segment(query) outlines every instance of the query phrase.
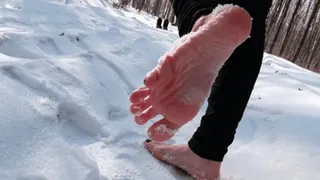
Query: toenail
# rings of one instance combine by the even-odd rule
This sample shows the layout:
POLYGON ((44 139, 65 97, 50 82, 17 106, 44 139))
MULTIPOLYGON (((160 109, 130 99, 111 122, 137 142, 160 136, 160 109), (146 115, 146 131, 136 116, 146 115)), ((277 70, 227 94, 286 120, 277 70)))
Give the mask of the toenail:
POLYGON ((146 143, 149 143, 153 140, 148 139, 146 139, 146 143))

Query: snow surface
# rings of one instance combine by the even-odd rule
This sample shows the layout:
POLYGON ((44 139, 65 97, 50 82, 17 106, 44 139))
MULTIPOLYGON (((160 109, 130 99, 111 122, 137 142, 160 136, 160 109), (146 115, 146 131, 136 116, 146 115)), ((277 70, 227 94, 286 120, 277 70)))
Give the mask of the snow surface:
MULTIPOLYGON (((190 177, 178 170, 155 159, 143 149, 142 141, 147 137, 146 130, 153 121, 144 126, 137 126, 128 110, 129 104, 128 97, 131 91, 141 85, 144 75, 155 66, 159 57, 166 51, 170 49, 178 37, 176 29, 172 26, 168 32, 154 28, 157 18, 144 14, 139 14, 134 11, 122 11, 113 9, 110 2, 102 0, 68 0, 66 5, 66 0, 1 0, 0 5, 0 152, 0 180, 155 180, 190 179, 190 177)), ((222 180, 313 180, 320 179, 320 76, 299 67, 285 60, 265 53, 265 58, 261 72, 243 119, 239 126, 236 138, 225 159, 222 170, 222 180)), ((186 143, 198 126, 206 105, 194 120, 180 130, 169 143, 186 143)))

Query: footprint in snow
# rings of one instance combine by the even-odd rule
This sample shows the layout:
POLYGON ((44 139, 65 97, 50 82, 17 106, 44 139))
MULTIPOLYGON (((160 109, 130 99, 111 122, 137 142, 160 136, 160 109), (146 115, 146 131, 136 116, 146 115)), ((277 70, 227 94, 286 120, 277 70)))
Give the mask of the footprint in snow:
POLYGON ((130 45, 131 44, 128 44, 124 45, 117 45, 113 46, 113 48, 109 51, 112 53, 120 57, 130 57, 132 62, 138 62, 141 58, 143 55, 139 52, 137 51, 133 48, 129 47, 130 45))
POLYGON ((106 146, 114 146, 130 148, 135 149, 140 146, 142 145, 142 141, 146 138, 144 133, 142 132, 135 131, 131 129, 129 129, 123 128, 122 131, 112 131, 112 129, 108 130, 112 132, 112 135, 108 136, 108 138, 103 138, 102 140, 106 146))
POLYGON ((279 110, 270 108, 260 107, 256 105, 248 105, 247 109, 257 112, 264 113, 270 115, 282 115, 282 112, 279 110))
POLYGON ((62 52, 62 51, 59 47, 55 41, 52 37, 41 37, 43 38, 39 39, 37 45, 44 53, 58 55, 56 54, 61 54, 62 52))
POLYGON ((120 36, 124 35, 120 32, 119 28, 116 28, 112 27, 107 30, 108 34, 112 35, 113 36, 120 36))
POLYGON ((88 50, 90 49, 89 46, 86 45, 84 41, 84 38, 85 40, 88 36, 88 35, 80 33, 78 34, 80 35, 73 36, 69 35, 68 37, 69 39, 72 43, 76 43, 77 46, 83 49, 88 50))
POLYGON ((85 90, 86 91, 87 91, 82 81, 80 80, 73 74, 62 67, 61 67, 53 62, 52 62, 48 60, 44 60, 43 62, 38 62, 43 64, 44 67, 43 68, 45 74, 49 73, 53 73, 53 74, 58 77, 54 79, 56 79, 60 82, 58 83, 61 84, 64 86, 68 86, 73 85, 71 86, 76 86, 85 90))
POLYGON ((4 34, 5 35, 1 35, 0 38, 0 47, 1 47, 10 40, 10 37, 9 36, 4 34))
POLYGON ((88 180, 107 180, 109 179, 105 177, 100 175, 100 171, 98 166, 96 160, 82 149, 79 147, 73 146, 72 149, 72 153, 73 155, 78 161, 80 163, 86 168, 90 171, 87 175, 86 178, 88 180))
POLYGON ((40 92, 44 93, 50 97, 58 98, 60 97, 59 93, 55 92, 55 91, 48 87, 47 83, 44 81, 42 81, 31 75, 26 70, 13 65, 4 65, 1 67, 0 68, 4 73, 6 75, 12 79, 17 81, 36 91, 40 91, 40 92))
POLYGON ((97 60, 101 60, 107 66, 113 70, 122 81, 123 82, 125 86, 124 88, 127 90, 128 94, 134 90, 135 88, 136 90, 136 86, 135 86, 128 80, 128 76, 129 76, 124 69, 117 64, 112 60, 109 59, 102 55, 98 53, 95 53, 95 56, 97 60))
POLYGON ((128 116, 128 112, 124 110, 120 107, 112 105, 111 104, 108 108, 107 113, 108 119, 111 120, 122 120, 126 117, 128 116))
POLYGON ((114 28, 116 27, 112 27, 103 32, 103 36, 108 39, 108 44, 111 45, 119 44, 123 42, 127 39, 125 35, 123 35, 118 27, 114 28))
POLYGON ((120 153, 116 155, 115 158, 118 159, 128 160, 128 161, 132 160, 132 154, 128 153, 120 153))
POLYGON ((90 63, 92 63, 95 57, 93 52, 89 50, 85 52, 80 54, 80 57, 86 61, 90 63))
POLYGON ((101 135, 103 136, 107 136, 106 132, 102 131, 102 125, 96 118, 91 115, 82 107, 76 103, 74 102, 69 101, 65 101, 58 104, 57 109, 57 118, 62 121, 64 121, 72 125, 87 134, 93 136, 97 136, 101 135))

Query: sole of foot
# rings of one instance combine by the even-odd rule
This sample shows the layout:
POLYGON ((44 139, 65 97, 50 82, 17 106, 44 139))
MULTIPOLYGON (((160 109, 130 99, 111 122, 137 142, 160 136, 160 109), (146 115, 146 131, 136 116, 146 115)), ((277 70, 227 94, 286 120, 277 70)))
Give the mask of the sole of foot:
POLYGON ((251 18, 248 12, 242 8, 237 6, 228 4, 229 5, 220 5, 214 9, 212 13, 206 16, 201 17, 195 24, 192 32, 180 38, 179 43, 170 51, 164 54, 159 60, 158 65, 147 74, 144 80, 144 85, 133 92, 130 97, 131 107, 130 105, 131 112, 135 117, 136 124, 143 125, 158 115, 162 115, 164 118, 156 122, 148 128, 148 135, 153 141, 162 142, 171 139, 179 128, 193 119, 197 114, 209 95, 211 87, 221 68, 236 48, 244 42, 250 36, 251 28, 251 18))

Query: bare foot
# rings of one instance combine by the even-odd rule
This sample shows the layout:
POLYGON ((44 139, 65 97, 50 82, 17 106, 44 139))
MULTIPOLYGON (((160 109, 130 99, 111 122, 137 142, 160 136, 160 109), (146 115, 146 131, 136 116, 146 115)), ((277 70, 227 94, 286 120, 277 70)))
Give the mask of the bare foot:
POLYGON ((217 180, 220 174, 221 163, 204 159, 193 153, 190 149, 187 144, 181 145, 170 145, 154 142, 148 142, 150 143, 145 142, 145 148, 152 153, 154 157, 181 169, 185 171, 190 175, 196 180, 217 180))
POLYGON ((251 18, 247 11, 239 7, 231 5, 218 6, 210 15, 202 17, 196 23, 191 33, 181 38, 181 44, 176 47, 170 52, 161 57, 158 65, 151 71, 147 75, 144 82, 145 87, 141 87, 134 91, 130 96, 131 106, 131 111, 135 116, 136 123, 142 125, 158 115, 163 115, 163 119, 153 124, 148 130, 148 134, 151 139, 155 141, 165 141, 171 138, 179 128, 194 118, 199 111, 209 94, 213 83, 220 69, 234 50, 248 38, 251 30, 251 18))

